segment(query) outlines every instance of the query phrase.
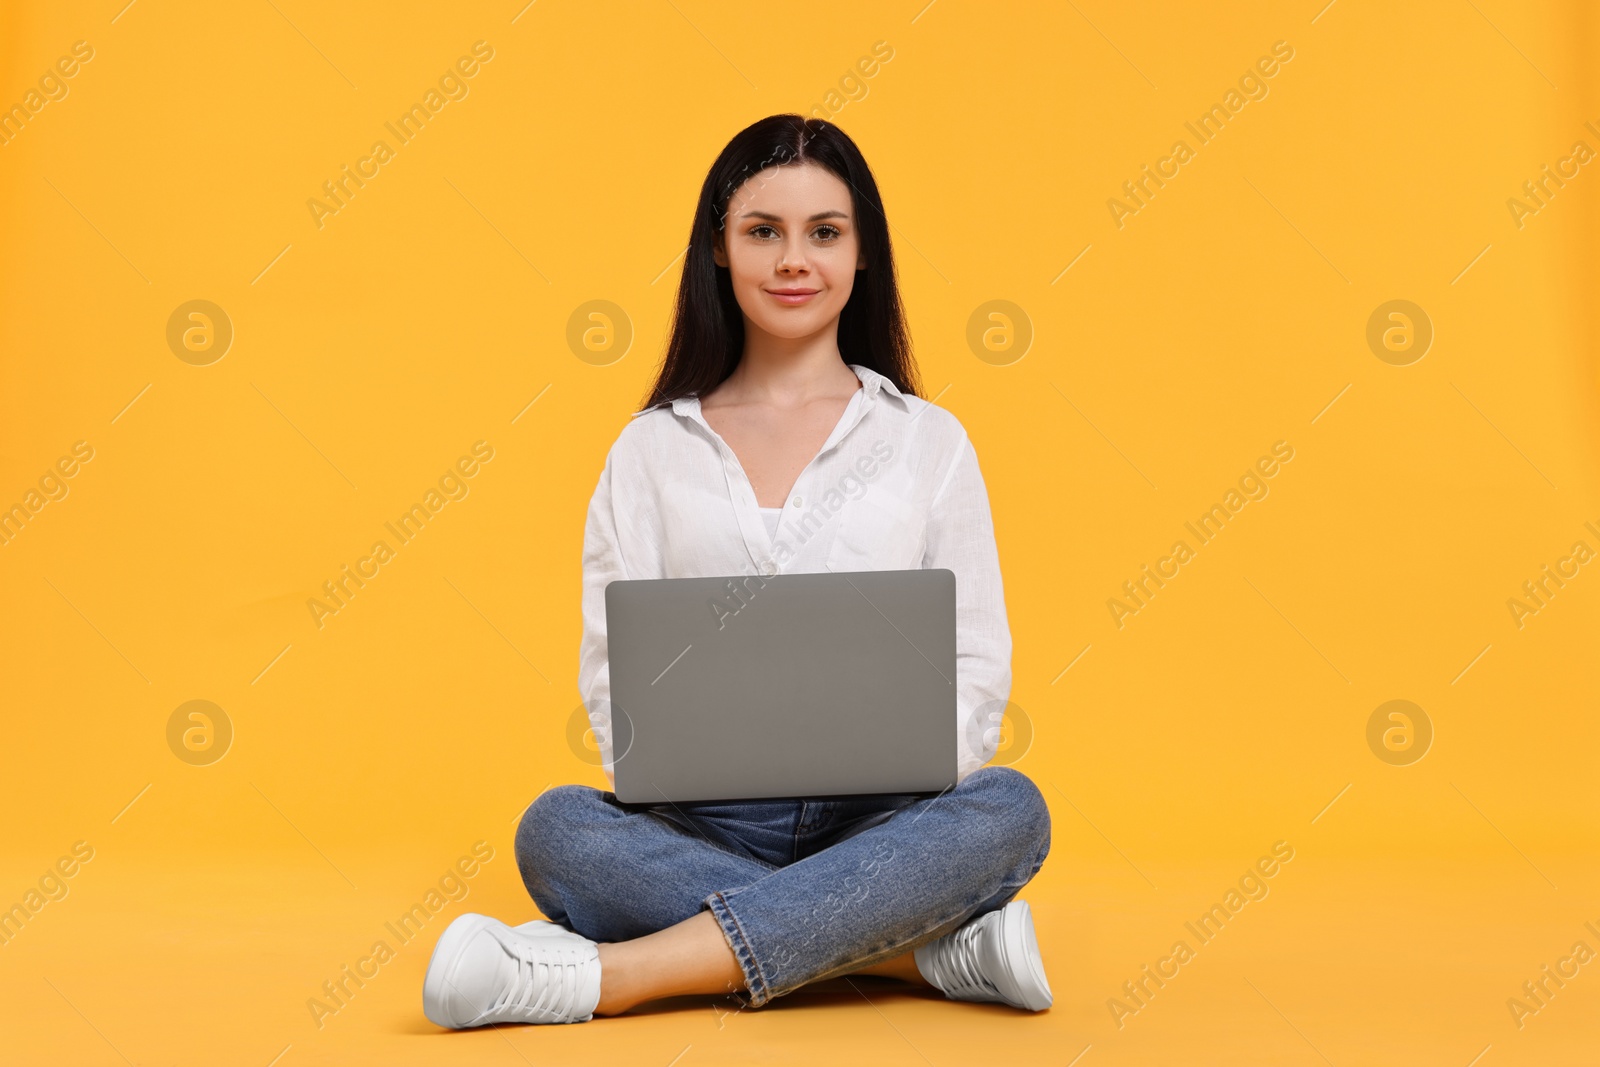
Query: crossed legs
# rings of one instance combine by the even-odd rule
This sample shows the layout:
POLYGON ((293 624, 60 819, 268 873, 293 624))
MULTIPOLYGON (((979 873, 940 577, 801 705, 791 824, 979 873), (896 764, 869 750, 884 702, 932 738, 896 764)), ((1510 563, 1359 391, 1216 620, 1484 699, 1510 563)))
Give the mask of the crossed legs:
POLYGON ((1009 901, 1041 865, 1049 847, 1049 812, 1032 781, 1010 768, 990 767, 976 772, 947 794, 914 802, 884 821, 797 862, 780 866, 715 842, 645 810, 629 810, 596 788, 570 785, 551 788, 532 804, 519 826, 515 853, 529 893, 545 915, 600 943, 601 992, 596 1014, 615 1015, 645 1001, 675 995, 743 993, 758 1007, 808 981, 850 973, 874 974, 926 985, 912 955, 914 949, 1009 901))

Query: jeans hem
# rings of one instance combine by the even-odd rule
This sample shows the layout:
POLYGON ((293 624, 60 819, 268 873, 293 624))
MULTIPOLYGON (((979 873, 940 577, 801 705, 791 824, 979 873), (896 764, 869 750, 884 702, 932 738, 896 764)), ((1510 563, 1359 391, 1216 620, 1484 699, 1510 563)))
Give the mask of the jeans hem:
POLYGON ((704 902, 718 922, 725 938, 744 974, 750 998, 749 1007, 761 1007, 771 999, 770 989, 757 961, 753 948, 724 893, 720 891, 708 896, 704 902))

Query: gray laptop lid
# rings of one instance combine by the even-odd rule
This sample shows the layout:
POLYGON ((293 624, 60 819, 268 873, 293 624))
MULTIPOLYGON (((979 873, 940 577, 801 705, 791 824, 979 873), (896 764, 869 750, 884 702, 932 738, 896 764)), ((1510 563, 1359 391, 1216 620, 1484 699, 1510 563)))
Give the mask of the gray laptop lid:
POLYGON ((615 792, 624 804, 941 791, 956 783, 956 611, 954 572, 940 568, 613 581, 605 588, 615 792))

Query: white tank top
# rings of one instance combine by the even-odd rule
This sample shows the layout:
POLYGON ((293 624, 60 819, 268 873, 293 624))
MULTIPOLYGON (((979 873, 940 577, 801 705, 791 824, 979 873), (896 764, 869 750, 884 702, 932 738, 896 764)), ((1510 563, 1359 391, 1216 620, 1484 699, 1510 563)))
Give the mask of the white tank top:
POLYGON ((777 531, 783 509, 779 507, 761 507, 760 510, 770 536, 775 540, 777 535, 777 531))

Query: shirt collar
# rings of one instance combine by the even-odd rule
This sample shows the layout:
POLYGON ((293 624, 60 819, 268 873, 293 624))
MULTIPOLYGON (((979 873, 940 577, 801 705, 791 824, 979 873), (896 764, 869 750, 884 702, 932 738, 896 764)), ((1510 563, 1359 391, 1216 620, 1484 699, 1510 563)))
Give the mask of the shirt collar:
MULTIPOLYGON (((847 364, 861 382, 868 403, 873 402, 880 391, 886 391, 904 402, 904 395, 888 377, 872 369, 860 364, 847 364)), ((700 400, 698 396, 685 396, 671 400, 671 408, 675 414, 692 418, 699 412, 700 400)), ((636 417, 655 408, 651 407, 634 412, 632 417, 636 417)))

